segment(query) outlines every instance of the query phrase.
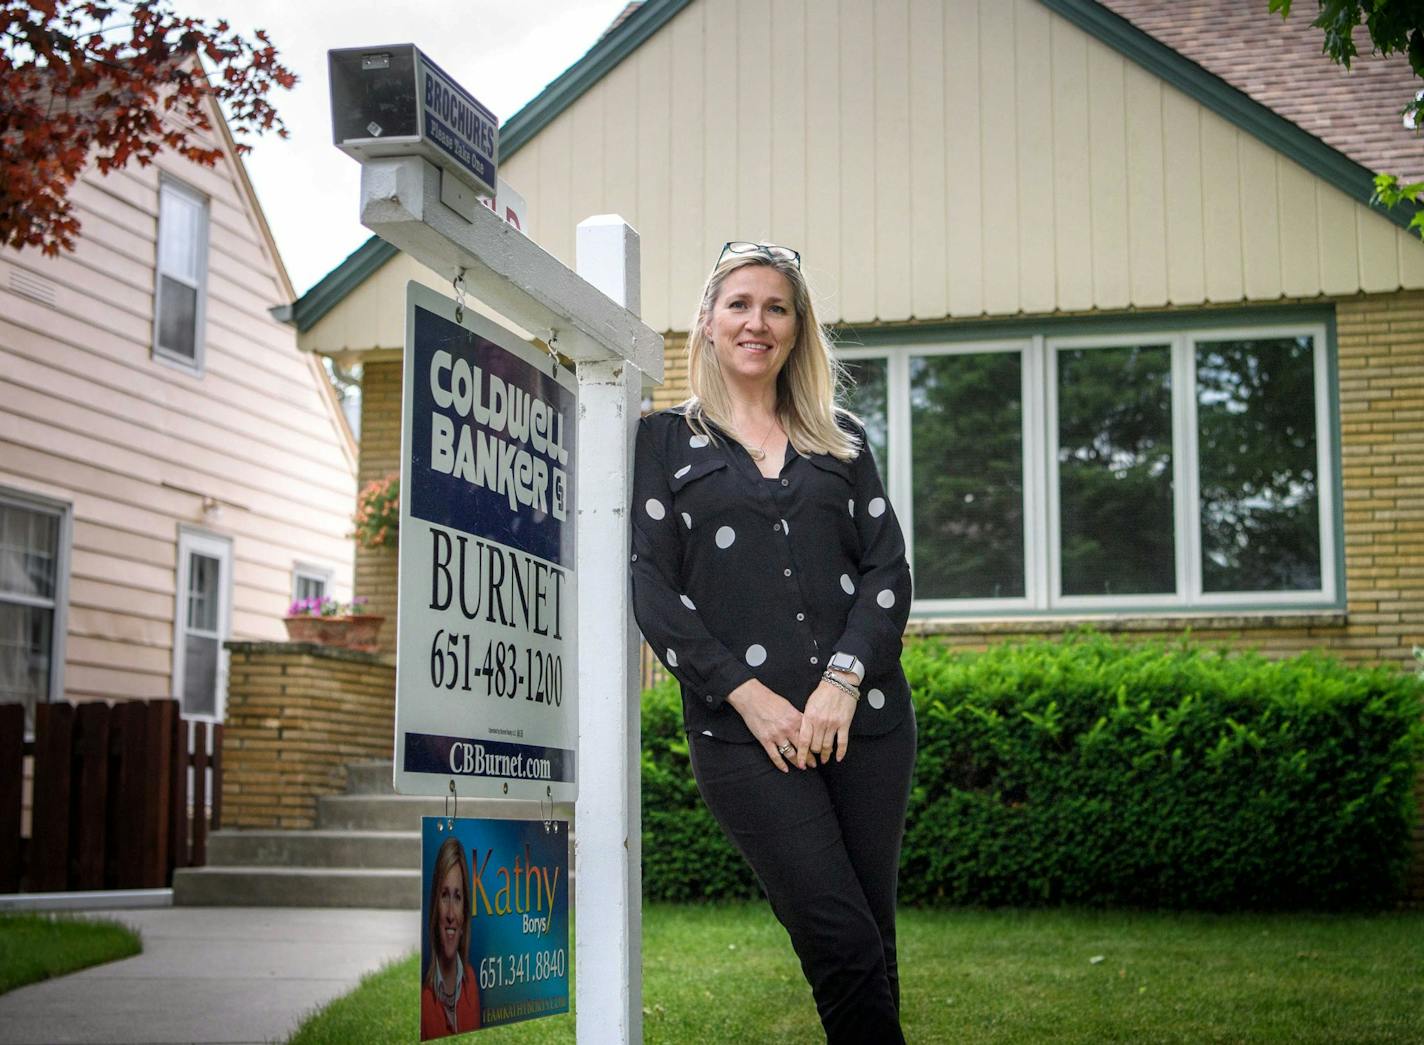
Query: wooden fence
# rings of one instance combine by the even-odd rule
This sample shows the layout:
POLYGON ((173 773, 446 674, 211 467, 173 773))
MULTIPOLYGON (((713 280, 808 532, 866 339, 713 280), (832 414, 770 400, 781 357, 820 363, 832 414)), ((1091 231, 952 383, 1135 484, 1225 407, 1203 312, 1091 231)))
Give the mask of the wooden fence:
POLYGON ((220 825, 221 726, 181 718, 176 700, 37 704, 33 742, 24 739, 24 707, 18 704, 0 705, 0 893, 170 887, 174 868, 205 865, 207 834, 220 825), (31 837, 22 838, 22 802, 26 758, 32 758, 31 837))

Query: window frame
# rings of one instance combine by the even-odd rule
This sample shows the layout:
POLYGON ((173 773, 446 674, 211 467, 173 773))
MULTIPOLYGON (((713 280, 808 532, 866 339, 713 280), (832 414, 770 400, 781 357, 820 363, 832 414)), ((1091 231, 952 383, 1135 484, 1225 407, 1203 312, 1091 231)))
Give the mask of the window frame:
POLYGON ((915 357, 1019 350, 1022 354, 1024 477, 1025 596, 1001 599, 914 599, 911 615, 918 618, 1079 617, 1105 614, 1162 616, 1258 613, 1310 610, 1341 611, 1344 605, 1343 550, 1336 348, 1333 315, 1316 310, 1277 317, 1238 312, 1216 316, 1177 314, 1158 318, 1126 317, 1119 323, 1070 319, 1033 325, 1015 322, 973 331, 874 331, 870 343, 836 349, 838 358, 886 360, 888 455, 886 486, 902 526, 913 571, 914 539, 910 362, 915 357), (1321 588, 1309 591, 1263 591, 1208 593, 1203 590, 1195 345, 1202 341, 1254 340, 1298 336, 1313 338, 1314 411, 1321 588), (1163 595, 1068 595, 1062 594, 1057 381, 1058 350, 1066 348, 1108 348, 1138 343, 1169 346, 1172 381, 1173 518, 1176 592, 1163 595))
POLYGON ((186 526, 179 526, 177 546, 177 585, 173 634, 173 669, 171 690, 184 718, 221 724, 225 719, 228 675, 228 654, 224 644, 231 636, 233 544, 230 538, 208 531, 186 526), (218 655, 213 713, 194 712, 185 706, 184 698, 186 663, 187 599, 190 576, 190 559, 193 552, 219 559, 220 577, 218 600, 218 655))
POLYGON ((155 218, 154 293, 154 309, 152 333, 152 355, 155 360, 194 375, 201 375, 205 368, 205 343, 206 307, 211 217, 211 200, 206 194, 165 173, 160 176, 158 213, 155 218), (170 277, 193 286, 196 292, 194 323, 194 353, 191 358, 162 345, 160 340, 163 312, 163 227, 162 220, 164 193, 171 193, 199 206, 202 215, 196 252, 198 263, 198 276, 195 284, 189 284, 187 277, 168 273, 170 277))
POLYGON ((56 554, 55 594, 52 600, 40 600, 12 594, 0 593, 0 600, 11 604, 51 608, 54 614, 51 632, 49 686, 45 702, 56 703, 62 700, 65 692, 64 669, 66 662, 66 647, 73 524, 73 507, 71 503, 0 484, 0 502, 27 510, 55 516, 59 519, 56 554))

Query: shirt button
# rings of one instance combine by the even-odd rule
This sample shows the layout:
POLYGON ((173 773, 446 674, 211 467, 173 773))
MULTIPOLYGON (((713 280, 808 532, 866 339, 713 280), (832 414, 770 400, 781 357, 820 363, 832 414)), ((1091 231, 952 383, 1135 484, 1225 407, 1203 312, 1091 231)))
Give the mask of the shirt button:
POLYGON ((792 571, 789 567, 783 571, 785 577, 789 577, 792 576, 792 571))
POLYGON ((789 480, 784 478, 781 481, 781 486, 785 487, 789 486, 789 480))
POLYGON ((781 532, 781 526, 779 522, 773 525, 773 530, 778 533, 781 532))
POLYGON ((805 614, 798 612, 796 616, 797 621, 800 622, 805 620, 805 614))
POLYGON ((705 701, 710 707, 714 702, 714 697, 711 695, 705 695, 705 701))
POLYGON ((813 655, 810 659, 810 663, 813 665, 818 665, 818 658, 813 655))
POLYGON ((637 554, 633 554, 631 558, 631 561, 635 562, 639 559, 638 558, 637 554))

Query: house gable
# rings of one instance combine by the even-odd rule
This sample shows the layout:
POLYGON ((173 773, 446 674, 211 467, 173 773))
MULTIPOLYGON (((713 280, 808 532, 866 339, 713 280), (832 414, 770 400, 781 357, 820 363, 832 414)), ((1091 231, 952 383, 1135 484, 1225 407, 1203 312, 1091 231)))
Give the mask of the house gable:
POLYGON ((580 214, 615 211, 638 227, 644 241, 644 317, 654 327, 680 330, 711 258, 727 238, 766 239, 798 246, 831 321, 867 323, 1271 301, 1424 286, 1424 247, 1366 203, 1370 173, 1224 84, 1185 60, 1166 70, 1166 49, 1109 12, 1110 26, 1083 18, 1092 5, 1032 0, 821 6, 748 2, 730 12, 702 2, 682 7, 635 52, 545 124, 504 166, 504 176, 530 199, 532 236, 567 262, 580 214))
MULTIPOLYGON (((1412 211, 1370 208, 1371 172, 1099 4, 1078 0, 919 0, 903 4, 746 2, 731 10, 680 0, 648 0, 503 127, 503 175, 531 201, 531 235, 567 264, 573 261, 574 226, 586 214, 616 211, 642 235, 644 318, 657 329, 680 329, 714 250, 730 236, 798 244, 830 321, 864 323, 1271 301, 1424 286, 1424 250, 1402 227, 1412 211)), ((292 318, 306 330, 395 253, 375 238, 295 305, 292 318)))

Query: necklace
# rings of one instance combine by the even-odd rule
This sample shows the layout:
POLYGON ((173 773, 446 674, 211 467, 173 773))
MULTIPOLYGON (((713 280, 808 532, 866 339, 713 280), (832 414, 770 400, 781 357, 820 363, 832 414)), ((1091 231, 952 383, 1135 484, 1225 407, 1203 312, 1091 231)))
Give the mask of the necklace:
POLYGON ((771 424, 767 429, 759 445, 754 448, 744 443, 744 447, 751 458, 756 461, 760 462, 766 458, 765 445, 771 434, 776 428, 778 424, 778 420, 774 415, 771 424))

